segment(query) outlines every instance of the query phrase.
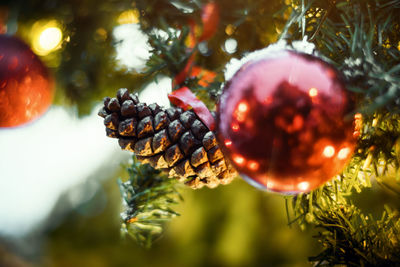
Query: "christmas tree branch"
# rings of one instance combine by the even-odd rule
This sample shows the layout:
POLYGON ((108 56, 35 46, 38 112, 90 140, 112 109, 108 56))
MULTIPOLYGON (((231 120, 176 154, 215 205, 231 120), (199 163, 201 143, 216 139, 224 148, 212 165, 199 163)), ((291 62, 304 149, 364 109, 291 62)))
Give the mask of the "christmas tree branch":
POLYGON ((155 76, 158 74, 163 74, 174 79, 178 76, 184 74, 186 75, 182 82, 175 85, 176 89, 185 86, 191 89, 211 110, 215 108, 215 104, 217 96, 220 92, 221 85, 223 80, 223 72, 213 72, 206 70, 194 65, 193 62, 198 52, 198 47, 195 43, 192 48, 188 47, 188 43, 191 35, 189 28, 184 26, 179 30, 172 29, 164 20, 160 19, 164 23, 161 23, 162 29, 150 31, 148 34, 149 38, 149 42, 153 48, 151 56, 147 63, 146 75, 151 76, 155 76), (196 69, 201 73, 193 74, 196 69))
POLYGON ((331 266, 337 264, 345 264, 348 266, 395 266, 400 260, 400 248, 399 243, 400 223, 398 213, 394 212, 386 206, 381 219, 377 220, 370 215, 366 216, 358 209, 352 205, 335 207, 327 211, 321 212, 315 215, 318 222, 316 226, 319 231, 317 238, 324 248, 320 254, 314 257, 310 257, 309 260, 318 264, 316 266, 326 265, 331 266))
POLYGON ((165 24, 162 30, 158 30, 162 32, 153 32, 149 33, 149 44, 153 47, 151 56, 147 63, 148 69, 145 74, 152 75, 161 73, 170 77, 175 77, 186 65, 190 57, 194 51, 190 51, 185 44, 189 31, 188 27, 184 27, 180 30, 174 30, 165 24))
POLYGON ((124 205, 124 211, 121 215, 123 221, 122 228, 123 233, 127 233, 137 241, 141 245, 147 248, 151 246, 154 241, 160 237, 163 231, 163 224, 180 214, 170 208, 171 204, 176 204, 182 199, 176 188, 176 179, 169 179, 159 171, 154 169, 147 164, 142 164, 138 162, 135 156, 133 156, 133 164, 127 169, 130 177, 127 182, 122 182, 120 178, 118 181, 124 205))

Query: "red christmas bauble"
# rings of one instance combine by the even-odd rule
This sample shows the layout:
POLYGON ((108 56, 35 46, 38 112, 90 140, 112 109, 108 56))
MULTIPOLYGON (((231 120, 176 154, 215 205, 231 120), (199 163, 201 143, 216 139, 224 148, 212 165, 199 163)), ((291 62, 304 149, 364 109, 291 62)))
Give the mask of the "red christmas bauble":
POLYGON ((230 160, 245 179, 263 189, 279 192, 293 193, 309 191, 319 186, 340 172, 351 156, 355 146, 352 119, 347 116, 352 109, 351 101, 337 72, 334 68, 317 57, 288 50, 283 50, 261 59, 252 60, 243 65, 226 84, 218 106, 218 138, 230 160))
POLYGON ((0 35, 0 127, 11 127, 18 126, 31 121, 37 118, 45 112, 51 104, 53 93, 53 84, 50 80, 48 71, 40 60, 24 42, 15 37, 4 35, 0 35))

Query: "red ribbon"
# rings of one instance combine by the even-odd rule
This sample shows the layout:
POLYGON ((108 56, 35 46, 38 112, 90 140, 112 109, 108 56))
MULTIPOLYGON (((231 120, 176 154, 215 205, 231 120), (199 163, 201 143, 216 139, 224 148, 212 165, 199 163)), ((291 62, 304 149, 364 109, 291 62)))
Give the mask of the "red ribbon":
POLYGON ((168 95, 168 97, 171 103, 185 110, 189 109, 191 107, 203 123, 212 131, 214 130, 215 126, 215 122, 214 118, 211 113, 203 102, 194 95, 191 90, 187 87, 183 87, 174 91, 168 95))
MULTIPOLYGON (((211 2, 203 6, 202 11, 201 18, 203 26, 202 32, 200 37, 196 41, 195 27, 196 27, 195 23, 193 19, 189 19, 188 23, 190 27, 189 38, 189 48, 192 49, 195 47, 196 43, 204 41, 209 39, 216 33, 219 22, 219 7, 216 2, 211 2)), ((197 50, 190 56, 183 70, 178 73, 174 78, 172 83, 172 87, 174 88, 184 82, 184 81, 191 73, 191 69, 193 65, 197 50)))
POLYGON ((191 71, 192 66, 194 62, 195 56, 196 53, 193 53, 188 60, 186 65, 185 65, 184 69, 177 74, 172 81, 172 88, 174 88, 183 83, 188 76, 191 71))
MULTIPOLYGON (((188 87, 182 87, 174 91, 167 96, 173 105, 183 108, 185 110, 192 108, 201 121, 212 131, 215 129, 215 120, 211 113, 203 102, 194 95, 188 87)), ((216 32, 219 21, 219 7, 214 1, 203 6, 201 20, 202 18, 203 29, 200 37, 196 41, 195 30, 195 24, 193 20, 189 20, 190 31, 189 36, 189 48, 193 49, 197 42, 201 42, 210 39, 216 32)), ((172 82, 172 89, 183 83, 187 77, 198 75, 203 70, 199 67, 193 66, 196 53, 195 51, 189 58, 185 67, 174 78, 172 82)), ((198 82, 203 86, 207 86, 216 77, 214 72, 206 71, 204 77, 198 82)))
POLYGON ((199 38, 199 42, 210 39, 216 32, 217 31, 217 27, 219 23, 219 9, 218 5, 214 2, 210 2, 203 7, 201 18, 202 19, 203 29, 201 36, 199 38))

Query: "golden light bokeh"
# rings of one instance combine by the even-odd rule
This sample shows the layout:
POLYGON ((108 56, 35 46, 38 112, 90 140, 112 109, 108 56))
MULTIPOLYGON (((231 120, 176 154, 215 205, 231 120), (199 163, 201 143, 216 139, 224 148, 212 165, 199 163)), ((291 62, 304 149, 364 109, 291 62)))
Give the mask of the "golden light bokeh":
POLYGON ((32 48, 36 54, 41 56, 45 56, 61 48, 63 38, 63 34, 60 26, 58 22, 54 20, 50 21, 39 21, 35 23, 32 27, 32 48))
POLYGON ((117 22, 122 25, 123 24, 135 24, 139 23, 139 20, 140 14, 138 9, 129 9, 131 10, 127 10, 121 13, 117 19, 117 22))
POLYGON ((49 51, 54 49, 60 44, 62 37, 62 33, 60 29, 61 28, 54 27, 50 27, 43 30, 39 37, 39 44, 40 48, 46 51, 49 51))
POLYGON ((232 35, 233 34, 235 30, 235 26, 231 24, 227 25, 225 29, 225 33, 228 35, 232 35))

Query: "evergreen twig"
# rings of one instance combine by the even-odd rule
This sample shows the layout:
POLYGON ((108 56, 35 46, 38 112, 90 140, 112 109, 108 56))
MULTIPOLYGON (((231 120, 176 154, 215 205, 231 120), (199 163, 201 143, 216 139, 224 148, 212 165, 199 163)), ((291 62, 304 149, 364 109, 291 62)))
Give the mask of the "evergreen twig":
POLYGON ((149 33, 149 42, 153 48, 152 51, 152 55, 147 63, 148 68, 146 72, 147 75, 154 75, 162 73, 170 77, 174 77, 186 66, 187 62, 194 51, 187 49, 185 42, 189 33, 189 28, 184 26, 181 30, 174 30, 170 28, 163 22, 164 26, 162 30, 149 33))
POLYGON ((124 205, 124 211, 121 215, 123 222, 122 229, 123 233, 127 233, 137 241, 141 245, 149 249, 152 243, 160 237, 163 231, 163 224, 169 221, 173 218, 180 215, 169 207, 173 204, 177 204, 182 199, 176 188, 176 179, 169 179, 159 171, 154 169, 149 164, 141 164, 133 155, 133 164, 127 169, 130 176, 129 180, 123 183, 120 178, 118 182, 124 205))

